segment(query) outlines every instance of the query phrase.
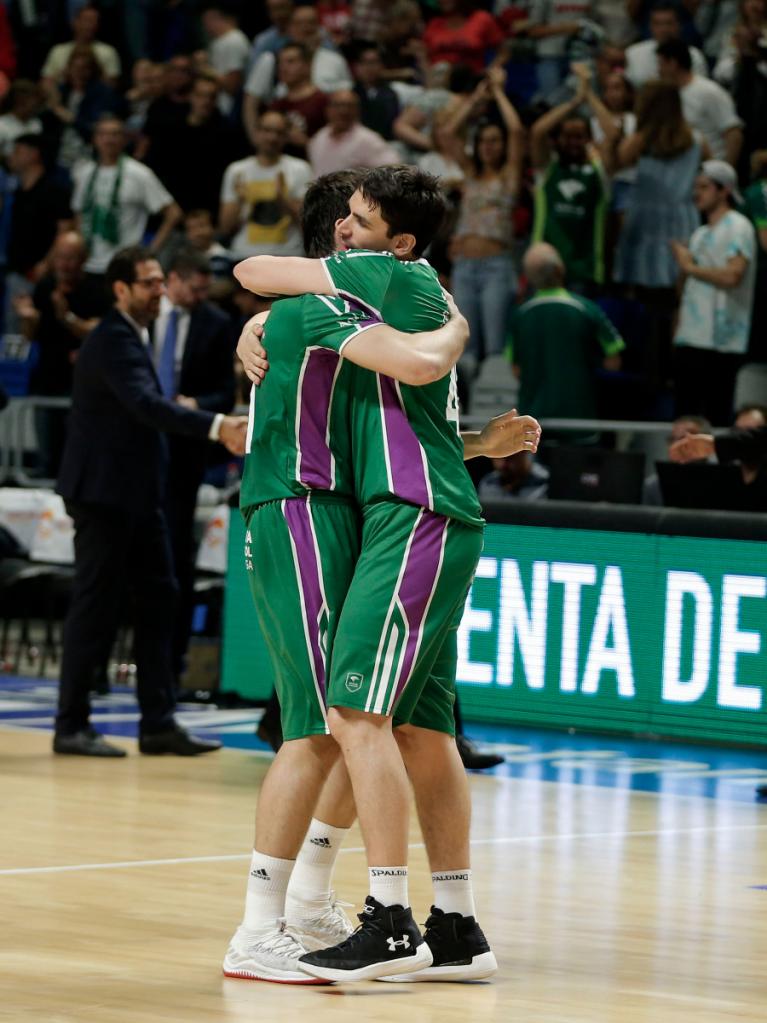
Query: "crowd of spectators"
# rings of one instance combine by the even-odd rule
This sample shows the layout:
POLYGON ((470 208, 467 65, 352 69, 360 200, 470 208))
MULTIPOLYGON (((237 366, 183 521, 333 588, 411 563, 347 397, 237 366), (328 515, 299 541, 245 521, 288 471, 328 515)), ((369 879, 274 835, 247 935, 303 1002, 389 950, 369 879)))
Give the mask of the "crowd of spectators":
MULTIPOLYGON (((746 359, 766 361, 767 166, 767 0, 266 0, 262 3, 149 0, 140 4, 52 0, 47 4, 0 3, 0 159, 0 249, 5 333, 24 333, 41 350, 31 389, 45 395, 67 395, 78 345, 104 312, 103 272, 115 251, 145 240, 167 268, 189 249, 207 260, 206 294, 220 304, 235 329, 254 301, 239 293, 229 271, 236 260, 258 253, 299 254, 301 197, 314 177, 340 168, 410 162, 440 177, 450 203, 450 220, 428 254, 472 326, 470 349, 463 362, 464 396, 471 412, 471 381, 484 359, 506 352, 520 381, 520 408, 535 416, 659 418, 705 417, 716 426, 732 423, 736 373, 746 359)), ((514 487, 536 492, 546 481, 522 459, 513 469, 514 487)), ((496 466, 498 487, 512 468, 496 466)))

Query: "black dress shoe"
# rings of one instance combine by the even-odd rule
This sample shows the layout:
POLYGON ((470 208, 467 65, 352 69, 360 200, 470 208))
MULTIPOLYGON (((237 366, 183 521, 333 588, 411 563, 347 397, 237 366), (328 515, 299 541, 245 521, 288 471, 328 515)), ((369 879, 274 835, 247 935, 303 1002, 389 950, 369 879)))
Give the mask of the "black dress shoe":
POLYGON ((499 765, 504 762, 504 757, 496 754, 486 753, 481 753, 472 742, 462 735, 456 736, 456 744, 463 764, 466 769, 473 770, 478 770, 491 768, 499 765))
POLYGON ((57 754, 117 758, 121 758, 127 755, 125 750, 108 742, 94 730, 89 728, 73 734, 63 735, 54 735, 53 744, 53 751, 57 754))
POLYGON ((141 735, 139 739, 139 749, 142 754, 156 755, 167 754, 182 756, 193 756, 215 751, 221 748, 221 742, 214 740, 204 740, 192 736, 179 725, 175 725, 171 730, 159 733, 141 735))

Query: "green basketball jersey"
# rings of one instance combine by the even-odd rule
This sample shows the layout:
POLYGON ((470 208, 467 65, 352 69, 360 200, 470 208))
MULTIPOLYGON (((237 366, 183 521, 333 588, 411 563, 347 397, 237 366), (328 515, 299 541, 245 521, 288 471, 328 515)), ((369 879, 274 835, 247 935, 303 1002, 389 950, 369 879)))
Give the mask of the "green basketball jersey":
POLYGON ((352 367, 340 357, 346 342, 377 322, 361 309, 353 309, 346 300, 323 296, 305 295, 275 302, 265 327, 264 342, 271 366, 261 386, 252 390, 240 506, 244 509, 267 502, 323 491, 354 500, 349 429, 349 386, 352 367))
POLYGON ((609 190, 601 163, 595 159, 582 165, 568 165, 561 163, 558 157, 554 157, 545 170, 536 175, 533 241, 546 241, 556 248, 564 261, 569 283, 594 281, 600 284, 604 279, 604 234, 609 190))
MULTIPOLYGON (((420 387, 402 384, 384 375, 355 368, 351 374, 351 438, 356 496, 362 506, 395 498, 477 526, 482 526, 481 511, 476 492, 463 461, 463 445, 459 432, 456 376, 454 370, 439 381, 420 387)), ((337 295, 405 333, 433 330, 444 324, 448 317, 447 306, 436 274, 426 261, 400 262, 390 253, 357 250, 333 255, 323 261, 337 295)))
POLYGON ((592 419, 597 417, 596 389, 597 385, 597 371, 605 357, 617 354, 626 347, 617 330, 599 306, 562 288, 539 290, 534 297, 515 309, 510 328, 512 361, 520 367, 519 407, 537 418, 555 417, 592 419))

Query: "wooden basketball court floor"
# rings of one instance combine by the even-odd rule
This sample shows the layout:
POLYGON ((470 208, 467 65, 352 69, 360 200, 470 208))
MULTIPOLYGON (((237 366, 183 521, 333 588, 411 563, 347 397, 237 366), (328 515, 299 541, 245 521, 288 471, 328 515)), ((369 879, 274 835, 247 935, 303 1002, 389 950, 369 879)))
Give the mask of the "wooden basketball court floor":
MULTIPOLYGON (((534 780, 473 775, 473 855, 479 914, 501 964, 494 981, 480 984, 353 985, 302 988, 224 979, 219 968, 228 938, 241 916, 255 797, 269 761, 233 750, 194 760, 139 757, 109 763, 51 757, 49 733, 2 729, 0 739, 2 805, 0 863, 0 1020, 46 1023, 197 1023, 395 1021, 466 1023, 483 1020, 536 1023, 714 1023, 767 1020, 767 805, 534 780)), ((364 897, 366 874, 359 833, 354 829, 340 858, 336 886, 341 897, 359 904, 364 897)), ((413 825, 411 898, 419 920, 426 919, 430 898, 426 861, 413 825)))

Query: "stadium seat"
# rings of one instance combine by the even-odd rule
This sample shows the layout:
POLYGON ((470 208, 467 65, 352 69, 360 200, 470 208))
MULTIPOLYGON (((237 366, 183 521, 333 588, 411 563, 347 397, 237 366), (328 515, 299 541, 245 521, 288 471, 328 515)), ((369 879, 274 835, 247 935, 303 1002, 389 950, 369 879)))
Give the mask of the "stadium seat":
POLYGON ((519 392, 519 384, 513 373, 507 356, 500 354, 486 357, 479 367, 479 371, 470 388, 469 411, 472 416, 489 416, 497 415, 512 408, 519 392))

